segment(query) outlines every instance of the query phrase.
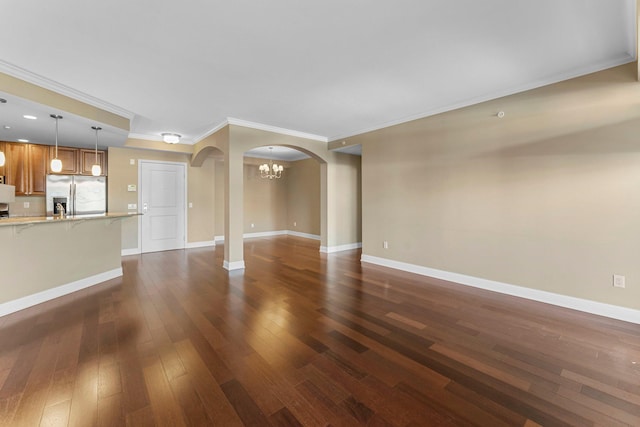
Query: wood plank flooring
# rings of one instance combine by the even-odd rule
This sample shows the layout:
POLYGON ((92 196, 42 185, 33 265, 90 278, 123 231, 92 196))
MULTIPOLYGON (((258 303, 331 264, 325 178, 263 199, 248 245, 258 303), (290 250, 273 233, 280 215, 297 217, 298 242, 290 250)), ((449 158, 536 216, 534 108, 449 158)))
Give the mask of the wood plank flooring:
POLYGON ((640 326, 359 263, 359 250, 328 255, 318 253, 318 242, 287 236, 245 241, 245 273, 222 270, 223 247, 164 252, 123 258, 123 277, 0 319, 0 426, 436 426, 640 426, 640 326))

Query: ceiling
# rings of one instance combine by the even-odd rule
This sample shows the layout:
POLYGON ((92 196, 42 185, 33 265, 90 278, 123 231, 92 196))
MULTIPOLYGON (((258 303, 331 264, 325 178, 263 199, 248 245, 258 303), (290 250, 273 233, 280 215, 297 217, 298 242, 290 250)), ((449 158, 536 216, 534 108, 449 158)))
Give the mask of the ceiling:
MULTIPOLYGON (((636 0, 541 0, 524 2, 508 0, 448 0, 373 2, 363 0, 307 2, 289 0, 255 1, 210 1, 180 2, 166 0, 30 2, 22 0, 2 0, 0 7, 5 37, 0 38, 0 71, 132 119, 130 135, 108 128, 101 135, 101 145, 122 145, 127 137, 159 140, 162 131, 183 134, 183 143, 195 143, 228 122, 326 141, 340 140, 353 135, 518 92, 633 61, 636 54, 636 0)), ((93 145, 95 137, 88 122, 71 116, 59 124, 66 145, 93 145)), ((7 97, 9 102, 0 106, 0 136, 17 135, 25 120, 8 116, 9 109, 22 101, 7 97), (5 124, 16 126, 7 132, 1 128, 5 124)), ((54 128, 48 107, 42 110, 43 120, 28 124, 35 138, 52 138, 54 128)))

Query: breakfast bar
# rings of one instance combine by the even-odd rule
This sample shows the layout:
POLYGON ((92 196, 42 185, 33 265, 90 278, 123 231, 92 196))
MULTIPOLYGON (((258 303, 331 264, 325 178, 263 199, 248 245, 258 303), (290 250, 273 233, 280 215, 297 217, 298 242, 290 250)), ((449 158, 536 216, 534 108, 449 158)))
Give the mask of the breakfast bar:
POLYGON ((0 220, 0 240, 7 249, 0 257, 0 269, 2 276, 0 283, 0 316, 8 314, 105 281, 122 275, 121 256, 121 221, 138 214, 114 213, 61 217, 11 217, 0 220))

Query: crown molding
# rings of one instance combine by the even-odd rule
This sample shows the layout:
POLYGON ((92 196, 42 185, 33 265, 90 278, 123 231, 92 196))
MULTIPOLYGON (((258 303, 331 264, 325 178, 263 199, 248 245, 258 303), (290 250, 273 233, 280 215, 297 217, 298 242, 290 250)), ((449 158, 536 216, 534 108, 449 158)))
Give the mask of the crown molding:
POLYGON ((195 144, 215 133, 226 126, 230 124, 229 123, 227 119, 216 125, 212 128, 206 131, 202 134, 195 137, 193 143, 195 144))
POLYGON ((328 137, 292 130, 248 121, 229 117, 227 119, 227 124, 234 125, 260 130, 291 136, 323 142, 329 142, 328 137))
POLYGON ((6 62, 0 59, 0 72, 4 73, 11 76, 54 92, 109 112, 128 119, 132 120, 135 115, 134 113, 92 96, 84 93, 62 84, 29 71, 22 68, 6 62))
POLYGON ((261 130, 280 134, 324 142, 328 142, 328 138, 323 136, 297 131, 278 127, 229 117, 202 134, 194 138, 194 143, 197 143, 228 125, 235 125, 253 129, 261 130))
POLYGON ((620 57, 594 65, 573 70, 570 72, 562 73, 551 77, 526 84, 468 99, 461 102, 421 113, 386 122, 381 124, 328 138, 326 142, 332 142, 402 124, 447 112, 508 96, 534 89, 594 73, 626 64, 636 60, 635 54, 626 53, 620 57))

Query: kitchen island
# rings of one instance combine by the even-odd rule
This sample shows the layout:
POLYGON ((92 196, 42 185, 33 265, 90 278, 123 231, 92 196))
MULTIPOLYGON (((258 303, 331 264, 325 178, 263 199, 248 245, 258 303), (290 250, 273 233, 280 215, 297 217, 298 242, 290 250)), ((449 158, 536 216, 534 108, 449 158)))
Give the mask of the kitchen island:
POLYGON ((0 220, 0 241, 3 245, 3 250, 0 256, 0 316, 8 314, 96 284, 122 276, 121 253, 121 221, 139 214, 113 213, 97 215, 58 217, 13 217, 0 220))

